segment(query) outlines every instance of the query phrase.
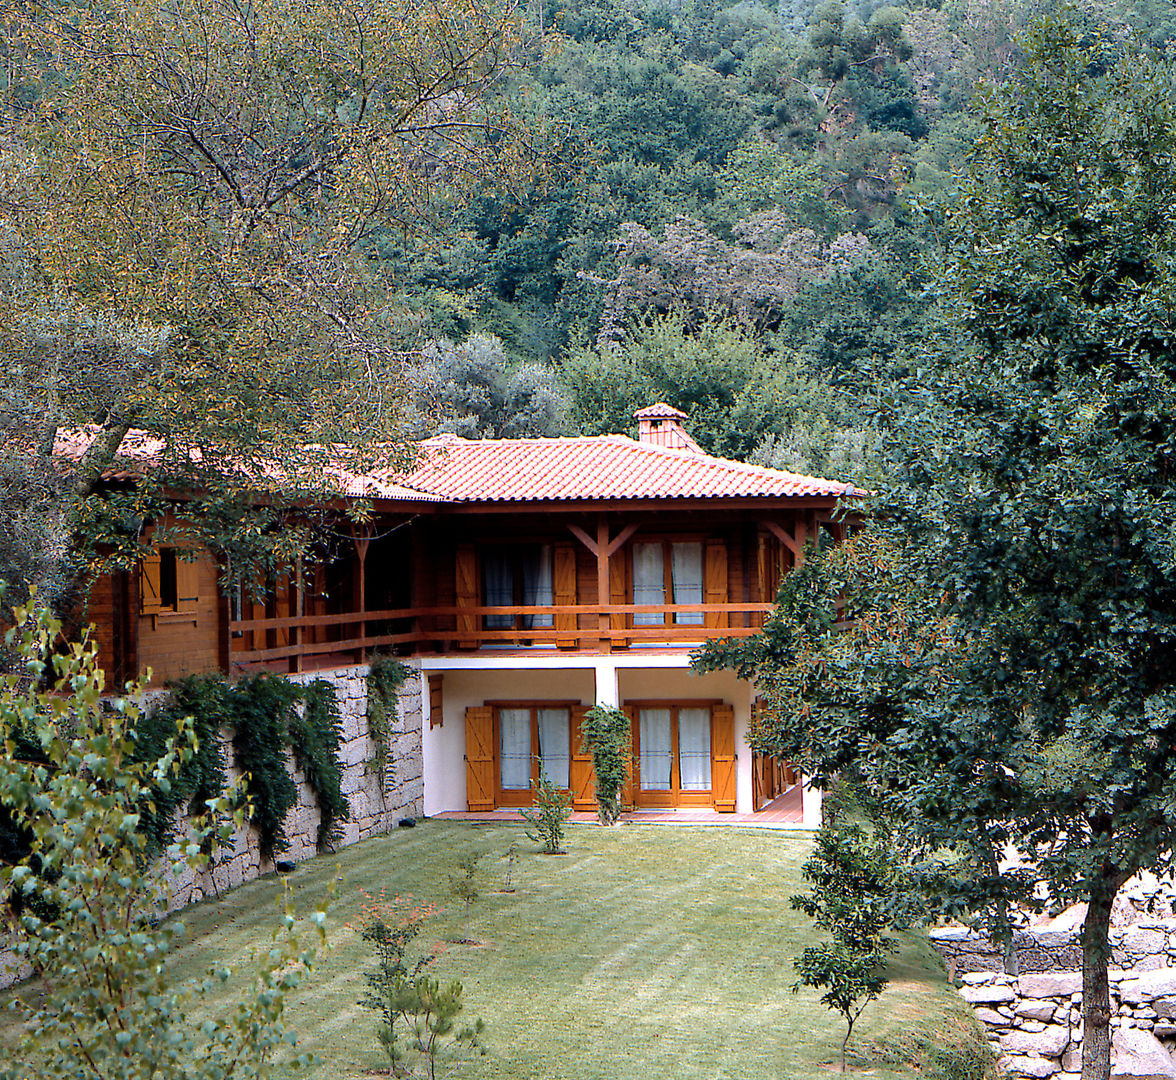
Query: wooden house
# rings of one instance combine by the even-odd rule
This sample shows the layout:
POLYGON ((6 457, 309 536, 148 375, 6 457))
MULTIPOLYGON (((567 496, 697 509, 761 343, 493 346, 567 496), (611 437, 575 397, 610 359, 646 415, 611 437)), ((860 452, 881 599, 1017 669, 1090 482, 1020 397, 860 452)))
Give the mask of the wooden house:
MULTIPOLYGON (((662 403, 637 412, 638 439, 621 436, 478 441, 443 435, 423 442, 417 466, 408 474, 340 474, 346 491, 372 506, 370 525, 352 530, 333 560, 274 582, 264 603, 220 591, 212 558, 187 561, 179 551, 160 548, 139 570, 98 582, 91 611, 115 679, 151 668, 156 682, 193 671, 310 670, 360 665, 376 650, 399 653, 418 670, 426 720, 422 738, 425 813, 527 805, 539 770, 571 792, 577 809, 593 805, 591 766, 578 744, 578 718, 595 703, 621 707, 631 718, 636 769, 630 794, 635 807, 702 807, 751 813, 794 778, 784 764, 755 758, 744 740, 756 690, 730 673, 694 674, 689 665, 690 651, 707 638, 755 635, 772 605, 782 573, 802 560, 808 541, 841 539, 847 526, 840 503, 861 494, 850 485, 706 456, 689 436, 680 412, 662 403)), ((805 819, 815 815, 816 797, 806 798, 805 819)))

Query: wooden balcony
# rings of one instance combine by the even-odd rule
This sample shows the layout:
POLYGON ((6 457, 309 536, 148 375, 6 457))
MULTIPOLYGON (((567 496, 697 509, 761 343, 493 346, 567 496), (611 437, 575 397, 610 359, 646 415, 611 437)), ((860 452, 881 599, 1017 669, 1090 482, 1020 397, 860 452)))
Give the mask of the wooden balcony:
POLYGON ((758 633, 772 605, 762 603, 667 605, 455 606, 348 612, 337 614, 247 619, 228 622, 228 657, 231 670, 258 667, 296 671, 324 666, 324 661, 361 663, 376 649, 407 655, 467 654, 479 650, 559 650, 569 652, 605 653, 620 649, 685 649, 714 638, 747 637, 758 633), (514 628, 486 628, 488 618, 514 620, 514 628), (703 622, 690 624, 677 621, 680 616, 701 616, 703 622), (525 626, 526 620, 548 622, 550 626, 525 626), (648 625, 653 616, 661 619, 661 624, 648 625))

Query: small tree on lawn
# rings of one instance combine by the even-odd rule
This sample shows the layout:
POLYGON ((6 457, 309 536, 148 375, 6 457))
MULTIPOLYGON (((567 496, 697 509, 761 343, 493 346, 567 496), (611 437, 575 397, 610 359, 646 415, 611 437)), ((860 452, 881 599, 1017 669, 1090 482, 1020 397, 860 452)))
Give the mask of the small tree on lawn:
POLYGON ((631 772, 631 721, 621 710, 599 705, 587 711, 582 720, 581 735, 584 747, 592 754, 598 817, 602 825, 614 825, 619 818, 621 811, 621 794, 629 780, 631 772))
POLYGON ((886 829, 871 836, 859 825, 827 825, 818 832, 816 849, 802 868, 802 876, 813 886, 810 893, 792 897, 792 906, 802 911, 833 939, 809 947, 793 962, 799 978, 793 989, 808 987, 824 990, 821 1003, 840 1013, 846 1023, 846 1033, 841 1045, 841 1071, 845 1072, 847 1047, 855 1024, 866 1007, 881 994, 886 985, 885 957, 895 944, 888 934, 900 912, 896 905, 902 890, 891 837, 886 829))
POLYGON ((541 844, 545 854, 564 854, 564 844, 565 824, 571 813, 571 800, 567 792, 555 786, 548 778, 545 773, 541 773, 540 778, 532 784, 536 810, 520 810, 522 816, 536 831, 526 831, 526 836, 534 842, 541 844))
MULTIPOLYGON (((93 646, 85 641, 55 655, 61 625, 18 607, 7 641, 21 659, 24 671, 0 679, 0 805, 32 836, 31 853, 0 870, 0 888, 5 896, 20 895, 16 957, 31 966, 38 980, 16 993, 11 1006, 25 1021, 21 1037, 7 1045, 0 1078, 14 1080, 84 1077, 94 1080, 240 1080, 271 1075, 274 1052, 291 1043, 281 1024, 286 995, 299 981, 313 959, 292 933, 294 918, 287 913, 251 984, 225 1015, 189 1019, 205 993, 231 976, 228 967, 213 969, 204 980, 175 987, 166 966, 181 925, 175 920, 159 921, 167 899, 161 883, 205 866, 219 839, 244 823, 242 802, 226 794, 208 801, 209 816, 195 823, 191 835, 167 848, 160 863, 148 863, 140 813, 194 751, 191 721, 179 720, 174 741, 157 761, 135 761, 136 709, 124 700, 104 709, 100 697, 104 683, 93 646), (19 753, 29 740, 41 749, 34 759, 19 753), (219 813, 227 823, 218 831, 211 823, 219 813)), ((312 916, 321 931, 325 909, 312 916)))
POLYGON ((469 933, 469 917, 472 905, 481 896, 477 880, 477 874, 482 853, 472 852, 457 861, 458 873, 449 873, 448 878, 450 894, 464 903, 464 943, 470 942, 469 933))

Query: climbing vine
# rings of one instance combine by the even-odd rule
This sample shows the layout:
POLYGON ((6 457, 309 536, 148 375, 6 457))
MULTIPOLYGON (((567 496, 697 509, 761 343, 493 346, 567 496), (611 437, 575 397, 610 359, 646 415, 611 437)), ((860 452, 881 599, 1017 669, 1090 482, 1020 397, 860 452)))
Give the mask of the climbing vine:
POLYGON ((146 841, 144 855, 149 859, 163 851, 174 837, 177 811, 183 808, 192 813, 203 813, 207 800, 218 798, 225 787, 226 779, 221 729, 231 721, 231 690, 218 676, 193 675, 169 684, 169 695, 155 709, 141 713, 135 727, 132 760, 137 763, 154 763, 166 753, 169 741, 175 739, 185 717, 191 717, 196 744, 192 755, 182 762, 166 786, 155 785, 140 812, 140 830, 146 841))
POLYGON ((613 825, 621 814, 621 794, 630 776, 632 764, 631 743, 631 726, 629 718, 620 710, 598 705, 587 711, 582 720, 581 735, 585 749, 592 754, 595 779, 598 816, 603 825, 613 825))
POLYGON ((350 804, 341 790, 342 772, 338 751, 343 732, 334 686, 326 680, 316 679, 304 689, 302 716, 294 714, 289 723, 290 745, 308 783, 315 792, 320 808, 320 821, 317 838, 317 848, 322 851, 342 837, 342 822, 350 819, 350 804))
POLYGON ((386 782, 389 744, 398 719, 397 694, 406 681, 413 673, 413 669, 393 657, 378 655, 372 658, 367 679, 367 719, 370 736, 375 748, 372 764, 379 777, 382 793, 386 782))
POLYGON ((230 722, 235 728, 233 743, 238 767, 246 773, 245 787, 251 801, 250 820, 258 830, 260 851, 263 857, 271 860, 289 845, 283 826, 286 814, 297 803, 298 793, 288 769, 285 751, 292 722, 295 718, 294 705, 302 691, 293 683, 270 674, 263 673, 239 681, 231 690, 232 708, 230 722))

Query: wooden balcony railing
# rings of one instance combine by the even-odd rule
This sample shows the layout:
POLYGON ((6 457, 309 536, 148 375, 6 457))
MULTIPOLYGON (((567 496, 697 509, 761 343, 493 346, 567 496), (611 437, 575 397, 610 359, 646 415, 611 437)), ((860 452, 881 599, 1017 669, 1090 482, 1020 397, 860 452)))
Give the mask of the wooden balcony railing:
POLYGON ((599 651, 635 646, 687 645, 722 637, 746 637, 758 633, 770 603, 645 605, 623 604, 542 606, 461 606, 400 609, 240 620, 229 622, 229 657, 231 667, 289 661, 294 669, 313 657, 353 653, 360 660, 372 650, 386 649, 410 653, 465 652, 489 646, 599 651), (488 615, 521 620, 541 618, 551 626, 486 628, 488 615), (660 616, 661 624, 634 625, 634 616, 660 616), (681 615, 702 615, 703 623, 688 624, 673 621, 681 615))

